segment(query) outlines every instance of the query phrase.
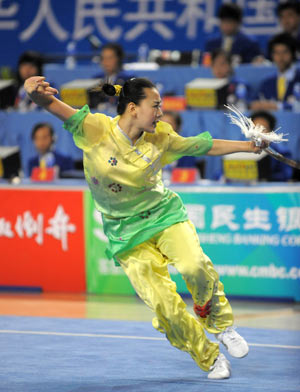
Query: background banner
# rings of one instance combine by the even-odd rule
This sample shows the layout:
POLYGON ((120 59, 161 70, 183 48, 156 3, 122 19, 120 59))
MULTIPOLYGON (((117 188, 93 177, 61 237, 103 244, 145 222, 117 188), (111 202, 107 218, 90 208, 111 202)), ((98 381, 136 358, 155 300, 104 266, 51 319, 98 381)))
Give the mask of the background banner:
MULTIPOLYGON (((6 43, 5 49, 0 54, 0 65, 6 65, 15 66, 19 55, 25 50, 38 50, 45 54, 62 54, 66 51, 68 43, 72 41, 76 43, 76 51, 82 53, 91 51, 91 46, 86 37, 92 34, 98 37, 101 42, 116 41, 123 45, 127 52, 136 53, 141 44, 145 44, 154 49, 168 49, 186 51, 197 49, 203 50, 206 36, 213 33, 217 30, 217 11, 220 5, 229 1, 215 0, 67 0, 62 1, 48 0, 2 0, 0 4, 0 41, 6 43)), ((237 0, 232 2, 240 5, 244 11, 243 29, 246 33, 257 36, 263 48, 266 44, 268 37, 278 31, 278 24, 276 14, 277 0, 237 0)))
POLYGON ((200 242, 205 252, 212 260, 219 274, 228 295, 266 297, 280 297, 300 299, 300 193, 275 193, 266 187, 262 192, 242 191, 237 188, 233 189, 225 188, 215 192, 196 193, 182 192, 180 195, 187 207, 190 218, 196 226, 200 242))
MULTIPOLYGON (((52 187, 45 185, 32 188, 0 188, 0 247, 1 251, 0 274, 0 287, 37 287, 46 292, 51 291, 134 295, 134 291, 122 268, 115 266, 113 260, 108 260, 105 254, 107 240, 104 234, 101 216, 95 209, 90 192, 86 187, 76 190, 65 188, 52 187)), ((197 230, 201 245, 214 264, 225 287, 226 295, 246 297, 264 297, 300 300, 300 197, 299 186, 288 185, 284 186, 248 186, 196 186, 171 188, 179 193, 197 230)), ((184 281, 174 268, 170 268, 171 276, 177 284, 178 291, 184 294, 188 292, 184 281)))
MULTIPOLYGON (((196 227, 200 241, 205 253, 211 258, 225 286, 226 295, 237 296, 285 298, 300 300, 300 194, 296 192, 284 193, 275 193, 268 188, 260 188, 264 191, 255 192, 232 188, 203 188, 203 191, 178 191, 186 206, 190 217, 196 227)), ((94 208, 89 191, 85 194, 87 250, 87 286, 89 292, 104 293, 133 293, 130 283, 120 267, 115 267, 113 260, 107 260, 105 255, 106 239, 103 233, 101 217, 94 208)), ((178 291, 182 293, 188 293, 185 283, 175 269, 171 267, 170 272, 173 279, 177 284, 178 291)))
POLYGON ((104 234, 101 214, 96 210, 90 191, 88 190, 84 192, 85 208, 85 231, 86 253, 87 290, 89 293, 106 294, 134 294, 135 292, 131 285, 131 284, 121 267, 116 267, 113 260, 108 259, 105 253, 106 246, 108 242, 107 238, 104 234))
POLYGON ((79 191, 32 190, 0 189, 0 246, 1 252, 0 275, 0 286, 13 287, 39 288, 45 291, 70 292, 86 292, 85 277, 84 241, 83 224, 83 193, 79 191))

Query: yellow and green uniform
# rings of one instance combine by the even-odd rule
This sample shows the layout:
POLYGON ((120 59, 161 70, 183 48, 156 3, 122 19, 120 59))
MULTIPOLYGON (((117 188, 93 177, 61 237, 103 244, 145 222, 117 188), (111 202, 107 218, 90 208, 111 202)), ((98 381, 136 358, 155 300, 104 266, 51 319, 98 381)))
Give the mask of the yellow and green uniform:
POLYGON ((177 194, 164 187, 162 180, 161 168, 184 155, 202 155, 209 151, 212 145, 212 138, 208 132, 194 137, 184 138, 175 133, 170 125, 164 122, 158 122, 155 134, 143 133, 134 146, 128 137, 118 126, 119 116, 112 118, 102 114, 90 114, 89 109, 86 105, 65 123, 64 127, 72 133, 76 145, 85 152, 83 157, 85 176, 90 188, 97 209, 102 213, 105 233, 109 240, 108 255, 113 256, 151 238, 154 234, 175 223, 188 220, 187 214, 182 202, 177 194))
POLYGON ((97 208, 102 214, 105 233, 109 240, 107 254, 121 264, 139 295, 157 313, 152 325, 165 334, 173 345, 190 353, 202 369, 207 370, 218 354, 218 345, 210 342, 205 335, 201 324, 185 310, 185 305, 176 291, 176 284, 171 281, 167 268, 167 264, 173 264, 181 273, 196 303, 202 305, 214 296, 218 299, 218 314, 202 323, 205 328, 211 332, 218 332, 232 324, 232 314, 230 306, 223 293, 223 288, 209 258, 202 251, 194 227, 188 219, 186 210, 179 196, 163 186, 161 168, 185 155, 200 156, 205 154, 212 148, 212 137, 207 131, 195 137, 184 138, 177 134, 168 123, 159 121, 154 134, 144 132, 134 145, 118 124, 119 116, 112 118, 103 114, 91 114, 87 105, 65 122, 64 127, 72 133, 76 145, 83 150, 84 172, 97 208))

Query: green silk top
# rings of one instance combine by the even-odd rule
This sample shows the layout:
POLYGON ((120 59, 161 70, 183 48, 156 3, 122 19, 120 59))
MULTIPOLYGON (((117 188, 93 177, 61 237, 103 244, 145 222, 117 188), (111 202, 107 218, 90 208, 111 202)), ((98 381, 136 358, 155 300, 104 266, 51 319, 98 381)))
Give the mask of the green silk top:
POLYGON ((83 159, 85 176, 92 194, 96 207, 102 214, 105 235, 110 239, 107 251, 108 257, 113 257, 151 238, 155 234, 174 224, 188 219, 186 210, 179 196, 174 192, 164 187, 161 170, 163 166, 172 162, 185 155, 194 156, 200 156, 205 154, 212 148, 212 139, 209 133, 205 132, 197 136, 185 138, 177 134, 170 125, 162 121, 158 122, 155 133, 144 132, 134 145, 130 139, 121 129, 118 124, 120 116, 114 118, 98 113, 94 114, 90 113, 89 107, 86 105, 64 123, 64 128, 71 132, 76 145, 83 150, 83 159))

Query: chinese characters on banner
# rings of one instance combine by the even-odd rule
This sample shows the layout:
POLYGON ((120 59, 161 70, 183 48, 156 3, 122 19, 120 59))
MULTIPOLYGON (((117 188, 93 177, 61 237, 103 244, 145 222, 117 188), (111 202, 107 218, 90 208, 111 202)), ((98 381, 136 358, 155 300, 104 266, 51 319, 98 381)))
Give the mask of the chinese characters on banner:
POLYGON ((16 221, 14 226, 10 221, 6 221, 6 217, 0 217, 0 236, 10 238, 17 236, 20 238, 30 238, 34 237, 35 241, 40 245, 43 245, 44 241, 44 235, 47 234, 60 241, 62 250, 67 251, 68 249, 68 233, 72 233, 76 230, 76 226, 67 222, 69 222, 69 217, 65 212, 62 205, 59 204, 53 217, 49 219, 49 226, 44 228, 44 213, 39 213, 35 219, 32 215, 31 211, 26 211, 21 215, 17 215, 16 221), (15 227, 13 231, 12 227, 15 227))
MULTIPOLYGON (((177 189, 186 206, 189 218, 195 225, 201 245, 204 251, 212 260, 226 289, 228 295, 260 297, 278 297, 300 299, 300 267, 299 263, 300 237, 300 193, 286 192, 282 194, 272 193, 268 187, 263 192, 253 193, 231 191, 220 195, 220 189, 210 187, 208 192, 203 192, 202 188, 191 192, 185 192, 177 189)), ((89 292, 102 293, 113 293, 114 289, 120 294, 129 293, 128 279, 121 268, 115 266, 112 260, 108 260, 105 254, 107 240, 103 233, 103 226, 101 218, 95 209, 89 192, 86 192, 85 198, 87 226, 87 284, 89 292)), ((188 293, 185 283, 175 268, 170 267, 169 271, 180 293, 188 293)))
POLYGON ((299 262, 300 246, 300 199, 299 186, 294 189, 282 187, 282 193, 278 193, 270 188, 258 188, 257 192, 248 192, 242 189, 225 188, 220 201, 220 190, 202 193, 180 193, 187 208, 189 217, 195 225, 201 245, 206 253, 212 260, 228 295, 286 298, 300 299, 300 266, 299 262))
POLYGON ((5 190, 1 189, 0 196, 1 203, 0 224, 1 257, 3 261, 0 266, 0 285, 7 285, 39 287, 49 291, 85 291, 85 268, 83 222, 82 192, 78 191, 28 190, 5 190))
MULTIPOLYGON (((300 231, 300 207, 278 207, 275 212, 277 218, 275 223, 272 224, 270 220, 270 210, 262 209, 256 205, 254 208, 246 208, 242 214, 242 217, 235 214, 236 206, 228 204, 218 204, 212 206, 212 220, 210 226, 209 226, 211 230, 224 226, 231 231, 236 231, 241 228, 245 231, 253 229, 257 229, 265 231, 270 231, 272 228, 280 232, 289 232, 295 230, 300 231), (242 223, 236 223, 241 221, 242 218, 242 223)), ((186 204, 190 218, 198 229, 205 229, 206 222, 205 219, 206 206, 201 204, 186 204)))
MULTIPOLYGON (((203 49, 205 37, 209 34, 216 32, 218 23, 217 10, 224 1, 220 0, 79 0, 59 2, 52 0, 37 0, 29 6, 21 0, 12 0, 7 2, 0 1, 0 35, 6 34, 6 40, 15 50, 27 44, 33 49, 50 53, 64 50, 67 42, 71 40, 76 41, 81 51, 91 50, 87 45, 79 45, 91 34, 96 34, 102 42, 117 41, 125 47, 127 51, 134 51, 142 43, 146 43, 152 48, 155 41, 155 49, 173 49, 182 50, 203 49), (47 47, 40 44, 47 41, 47 47)), ((277 0, 235 0, 242 7, 244 14, 243 29, 246 33, 259 36, 261 42, 278 31, 278 23, 276 14, 277 0)))
MULTIPOLYGON (((46 291, 71 291, 110 294, 133 294, 133 290, 128 279, 120 267, 116 267, 113 261, 107 259, 105 252, 107 240, 104 234, 101 216, 96 210, 89 191, 1 189, 0 196, 0 246, 1 252, 0 275, 0 286, 40 287, 46 291)), ((195 225, 201 245, 206 253, 212 260, 226 289, 227 295, 253 296, 300 299, 300 268, 299 261, 300 239, 300 198, 299 187, 294 190, 285 188, 283 193, 274 193, 267 188, 258 192, 236 191, 230 188, 220 196, 220 190, 210 187, 208 193, 198 189, 193 192, 181 190, 179 194, 187 207, 189 217, 195 225)), ((175 269, 170 271, 179 291, 186 294, 187 288, 175 269)))

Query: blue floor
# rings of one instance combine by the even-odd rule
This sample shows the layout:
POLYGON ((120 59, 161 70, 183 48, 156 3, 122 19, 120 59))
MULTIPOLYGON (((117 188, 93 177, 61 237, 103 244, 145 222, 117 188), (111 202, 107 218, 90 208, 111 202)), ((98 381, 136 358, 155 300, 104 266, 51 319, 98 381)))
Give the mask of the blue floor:
POLYGON ((212 381, 207 379, 207 374, 199 369, 188 354, 173 348, 149 323, 143 322, 76 319, 0 316, 0 392, 150 392, 154 391, 173 392, 235 392, 268 391, 279 392, 300 391, 300 331, 288 331, 242 328, 238 331, 246 338, 250 345, 250 352, 247 357, 239 360, 231 358, 232 370, 232 377, 228 380, 212 381))

